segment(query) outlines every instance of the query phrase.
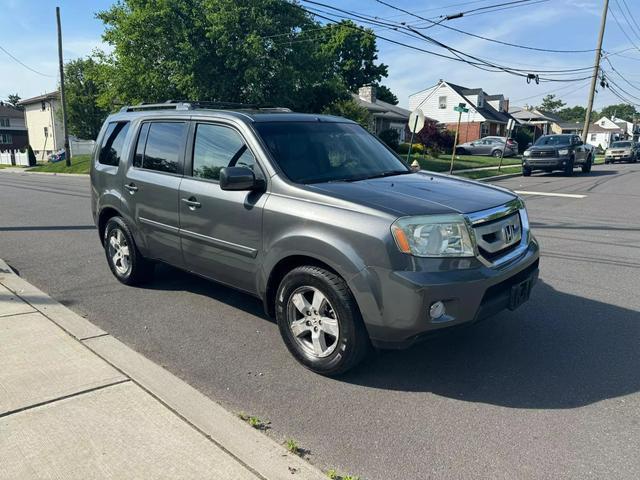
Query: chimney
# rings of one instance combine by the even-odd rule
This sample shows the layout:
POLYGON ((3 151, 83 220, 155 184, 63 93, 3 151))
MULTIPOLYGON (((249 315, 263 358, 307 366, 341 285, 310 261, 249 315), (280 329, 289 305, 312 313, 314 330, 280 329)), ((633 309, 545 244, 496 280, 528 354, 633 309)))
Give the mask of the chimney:
POLYGON ((503 111, 505 112, 509 112, 509 107, 510 103, 508 98, 505 98, 503 101, 503 111))
POLYGON ((361 99, 370 103, 376 103, 376 85, 366 85, 361 87, 360 87, 358 91, 358 95, 361 99))

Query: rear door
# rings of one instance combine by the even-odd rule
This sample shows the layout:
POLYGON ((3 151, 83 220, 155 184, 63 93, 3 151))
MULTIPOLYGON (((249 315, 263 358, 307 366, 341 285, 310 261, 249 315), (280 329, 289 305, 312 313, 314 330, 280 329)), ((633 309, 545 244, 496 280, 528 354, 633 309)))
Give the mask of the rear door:
POLYGON ((166 120, 155 120, 142 123, 139 131, 134 159, 124 175, 123 195, 137 227, 137 232, 141 239, 139 243, 144 255, 155 259, 159 259, 177 266, 182 266, 182 258, 179 234, 178 206, 179 200, 179 188, 183 171, 185 145, 188 127, 188 121, 166 120))
POLYGON ((255 153, 248 145, 242 134, 233 125, 222 123, 194 122, 187 157, 187 164, 179 195, 180 231, 185 266, 190 270, 218 281, 252 293, 256 292, 256 274, 260 266, 261 255, 263 206, 268 195, 263 192, 237 191, 223 191, 219 185, 219 176, 221 168, 231 166, 243 166, 252 169, 257 177, 267 180, 256 159, 255 153))

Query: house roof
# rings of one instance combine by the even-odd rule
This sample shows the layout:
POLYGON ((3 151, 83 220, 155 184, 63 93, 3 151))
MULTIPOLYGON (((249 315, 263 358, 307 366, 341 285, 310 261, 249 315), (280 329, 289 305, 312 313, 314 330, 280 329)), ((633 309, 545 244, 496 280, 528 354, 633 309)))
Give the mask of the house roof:
POLYGON ((410 111, 401 107, 376 99, 375 103, 364 100, 357 94, 353 93, 352 97, 356 103, 370 111, 374 116, 378 117, 386 118, 390 120, 407 121, 411 113, 410 111))
POLYGON ((466 95, 476 95, 484 92, 481 88, 470 89, 448 82, 444 82, 466 100, 470 105, 488 121, 506 124, 512 116, 506 112, 500 112, 488 103, 484 103, 483 107, 479 107, 468 99, 466 95))
POLYGON ((576 122, 570 122, 560 121, 562 122, 557 122, 560 127, 564 130, 582 130, 584 125, 582 124, 584 123, 576 122))
POLYGON ((623 129, 619 127, 615 128, 607 128, 603 127, 596 123, 590 125, 589 129, 589 133, 623 133, 623 129))
POLYGON ((9 105, 0 102, 0 117, 18 118, 23 119, 24 117, 24 112, 9 105))
POLYGON ((17 105, 27 105, 40 102, 46 100, 58 99, 60 95, 59 91, 52 92, 46 93, 45 94, 30 98, 19 101, 17 105))

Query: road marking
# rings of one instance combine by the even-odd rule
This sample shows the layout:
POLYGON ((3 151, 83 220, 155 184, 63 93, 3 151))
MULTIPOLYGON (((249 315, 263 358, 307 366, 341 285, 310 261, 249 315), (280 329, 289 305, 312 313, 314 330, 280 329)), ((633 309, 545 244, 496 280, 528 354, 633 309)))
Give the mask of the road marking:
POLYGON ((575 198, 579 199, 586 198, 588 195, 578 194, 567 194, 561 193, 545 192, 523 191, 515 191, 515 193, 525 195, 530 195, 547 196, 556 197, 575 198))

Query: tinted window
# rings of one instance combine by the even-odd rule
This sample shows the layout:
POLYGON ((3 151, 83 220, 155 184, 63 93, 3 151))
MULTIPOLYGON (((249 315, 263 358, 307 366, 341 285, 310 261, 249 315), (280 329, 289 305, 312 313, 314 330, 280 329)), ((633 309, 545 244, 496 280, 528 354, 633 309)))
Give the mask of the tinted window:
POLYGON ((99 158, 99 163, 106 165, 118 166, 121 157, 124 144, 124 140, 128 131, 129 126, 129 122, 113 122, 108 124, 101 147, 99 158))
MULTIPOLYGON (((186 130, 186 124, 175 122, 151 122, 149 128, 144 149, 144 154, 142 160, 142 168, 169 173, 179 173, 180 169, 180 153, 183 149, 186 130)), ((139 144, 143 139, 143 134, 139 139, 139 144)))
POLYGON ((571 136, 567 135, 549 135, 547 136, 543 136, 538 139, 535 143, 536 146, 552 146, 565 145, 569 145, 571 140, 571 136))
POLYGON ((142 166, 147 137, 150 125, 149 123, 145 123, 141 127, 137 144, 136 151, 134 159, 134 166, 142 169, 142 166))
POLYGON ((254 169, 257 175, 259 170, 255 168, 255 158, 244 142, 239 133, 230 128, 222 126, 209 124, 198 124, 196 131, 193 158, 193 176, 195 177, 218 180, 221 168, 232 166, 242 166, 254 169))
POLYGON ((378 140, 360 126, 350 123, 324 122, 257 122, 255 126, 276 161, 290 180, 299 183, 314 183, 336 181, 354 181, 370 178, 410 173, 409 169, 389 150, 378 140))

